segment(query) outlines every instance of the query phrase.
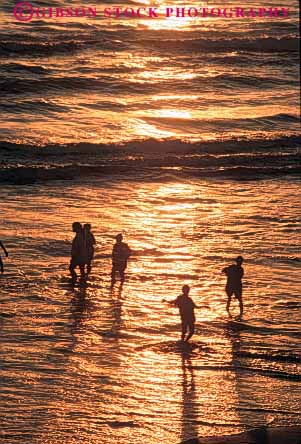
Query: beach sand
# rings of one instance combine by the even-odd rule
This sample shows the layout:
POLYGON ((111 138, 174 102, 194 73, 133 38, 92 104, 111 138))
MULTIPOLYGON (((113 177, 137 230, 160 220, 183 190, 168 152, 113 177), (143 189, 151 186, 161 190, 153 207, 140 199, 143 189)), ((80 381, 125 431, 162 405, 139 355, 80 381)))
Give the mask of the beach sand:
POLYGON ((288 428, 277 427, 273 428, 261 428, 250 430, 250 431, 235 435, 215 437, 206 437, 194 439, 186 441, 182 444, 301 444, 301 427, 290 427, 288 428))

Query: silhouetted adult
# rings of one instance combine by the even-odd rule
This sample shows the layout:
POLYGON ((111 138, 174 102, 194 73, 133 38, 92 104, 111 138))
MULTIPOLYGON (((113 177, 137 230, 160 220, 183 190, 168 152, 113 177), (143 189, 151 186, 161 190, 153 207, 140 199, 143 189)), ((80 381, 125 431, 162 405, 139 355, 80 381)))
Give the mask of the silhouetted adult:
POLYGON ((244 270, 242 266, 243 260, 243 256, 239 256, 235 259, 236 263, 224 268, 222 272, 226 274, 227 278, 227 281, 225 289, 228 299, 226 308, 229 313, 229 311, 232 295, 234 294, 235 298, 239 301, 240 315, 244 314, 243 313, 242 289, 242 278, 244 274, 244 270))
POLYGON ((85 270, 84 270, 86 258, 84 240, 83 230, 82 225, 78 222, 74 222, 72 225, 72 231, 76 233, 72 243, 71 252, 71 259, 69 269, 72 279, 72 283, 75 284, 77 279, 77 275, 75 269, 79 267, 82 279, 85 275, 85 270))
POLYGON ((127 267, 127 262, 131 254, 131 250, 127 244, 123 242, 123 237, 121 233, 116 236, 116 242, 113 247, 112 254, 112 261, 111 282, 113 286, 116 281, 116 274, 118 271, 120 278, 122 284, 125 279, 125 271, 127 267))
MULTIPOLYGON (((5 254, 6 256, 7 257, 8 257, 8 253, 3 243, 0 240, 0 246, 5 254)), ((0 268, 2 275, 4 272, 4 267, 3 262, 1 256, 0 257, 0 268)))
POLYGON ((94 246, 96 243, 95 237, 91 231, 91 225, 86 223, 83 227, 83 232, 85 248, 86 260, 87 270, 87 274, 90 274, 92 267, 92 262, 94 255, 94 246))

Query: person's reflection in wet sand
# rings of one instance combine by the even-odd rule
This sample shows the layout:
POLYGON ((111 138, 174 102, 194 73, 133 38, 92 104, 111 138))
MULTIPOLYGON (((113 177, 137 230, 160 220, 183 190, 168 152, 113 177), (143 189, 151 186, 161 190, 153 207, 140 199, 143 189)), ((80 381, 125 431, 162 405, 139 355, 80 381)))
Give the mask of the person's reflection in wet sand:
POLYGON ((192 363, 191 360, 191 354, 189 350, 183 350, 181 354, 182 366, 182 422, 181 441, 183 441, 194 438, 197 438, 198 434, 197 426, 198 412, 196 397, 196 389, 192 363))
POLYGON ((85 311, 87 311, 86 288, 86 287, 82 286, 84 287, 80 287, 79 291, 73 293, 73 297, 71 300, 71 313, 73 318, 73 322, 71 326, 71 331, 72 335, 81 331, 83 320, 83 315, 85 311))
POLYGON ((111 332, 117 339, 123 324, 122 317, 122 302, 121 298, 122 298, 123 283, 121 282, 118 288, 118 290, 112 286, 110 290, 110 295, 112 303, 112 315, 113 315, 111 332))
MULTIPOLYGON (((230 323, 226 330, 226 335, 230 341, 232 352, 232 366, 235 376, 235 387, 237 395, 237 401, 236 411, 240 418, 241 425, 249 429, 246 433, 247 437, 246 444, 251 443, 270 444, 268 436, 268 432, 265 426, 255 428, 250 421, 250 413, 243 408, 246 402, 245 396, 246 388, 246 382, 241 370, 242 366, 244 365, 241 361, 241 354, 242 340, 240 334, 240 327, 230 323)), ((266 418, 264 417, 261 422, 266 423, 266 418)))

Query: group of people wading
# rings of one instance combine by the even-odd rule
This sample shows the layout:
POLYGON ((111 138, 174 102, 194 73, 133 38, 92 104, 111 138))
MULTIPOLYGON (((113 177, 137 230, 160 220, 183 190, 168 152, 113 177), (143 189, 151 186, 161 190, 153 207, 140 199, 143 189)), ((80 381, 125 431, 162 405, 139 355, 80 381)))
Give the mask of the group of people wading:
MULTIPOLYGON (((91 225, 89 224, 82 225, 78 222, 73 222, 72 229, 76 234, 72 242, 71 255, 71 259, 69 268, 72 279, 72 284, 75 284, 77 280, 77 275, 75 269, 79 267, 82 281, 90 274, 92 267, 92 259, 93 261, 96 242, 95 238, 91 230, 91 225)), ((123 241, 123 237, 120 232, 116 237, 116 242, 113 247, 112 256, 111 284, 114 285, 116 281, 116 274, 119 273, 121 283, 123 283, 125 279, 125 271, 127 266, 127 262, 131 254, 131 251, 127 244, 123 241)))
MULTIPOLYGON (((91 271, 92 262, 94 255, 95 238, 91 230, 91 224, 82 225, 78 222, 73 222, 72 229, 76 234, 72 243, 70 267, 69 268, 71 275, 73 284, 76 284, 77 276, 75 269, 79 267, 81 275, 81 279, 84 281, 91 271)), ((181 320, 181 341, 186 342, 191 338, 194 333, 195 325, 195 319, 194 308, 209 308, 207 305, 197 306, 189 295, 190 288, 187 284, 182 287, 182 294, 172 301, 162 300, 169 304, 178 307, 181 320)), ((242 256, 238 256, 235 260, 236 263, 222 269, 222 271, 227 277, 227 281, 225 289, 227 296, 227 304, 226 308, 229 314, 231 299, 233 295, 239 301, 240 317, 243 313, 242 288, 242 279, 244 274, 244 270, 242 266, 243 260, 242 256)), ((116 283, 116 274, 118 273, 122 285, 125 279, 125 271, 127 267, 127 262, 131 254, 130 248, 124 241, 121 233, 116 236, 116 242, 113 247, 112 256, 111 286, 116 283)))
POLYGON ((91 224, 86 224, 82 226, 80 222, 74 222, 72 225, 72 231, 76 234, 73 240, 71 250, 71 257, 69 269, 71 274, 72 279, 72 283, 75 284, 77 279, 77 275, 75 269, 79 267, 82 280, 89 275, 91 271, 93 256, 94 258, 94 246, 96 243, 95 238, 91 230, 91 224))

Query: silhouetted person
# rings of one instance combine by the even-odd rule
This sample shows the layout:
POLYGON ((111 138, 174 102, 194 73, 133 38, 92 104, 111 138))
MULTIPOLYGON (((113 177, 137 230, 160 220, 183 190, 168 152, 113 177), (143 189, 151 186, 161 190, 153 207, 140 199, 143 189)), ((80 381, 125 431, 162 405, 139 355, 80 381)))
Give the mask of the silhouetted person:
POLYGON ((175 300, 169 301, 164 300, 162 301, 167 302, 171 305, 178 306, 181 319, 181 332, 182 330, 181 339, 183 342, 187 342, 191 338, 194 333, 195 325, 195 319, 194 308, 202 308, 195 304, 193 300, 189 296, 190 287, 187 285, 182 286, 182 294, 178 296, 175 300), (186 333, 187 336, 185 340, 186 333))
POLYGON ((121 283, 123 283, 125 279, 125 271, 127 267, 127 261, 131 254, 131 251, 129 247, 126 243, 122 242, 123 238, 121 233, 116 236, 116 242, 113 247, 112 254, 112 262, 111 283, 113 286, 116 281, 116 272, 118 272, 120 277, 121 283))
POLYGON ((227 275, 227 281, 225 289, 226 293, 228 297, 226 309, 229 313, 229 311, 231 300, 233 293, 235 297, 239 302, 240 314, 242 316, 243 312, 242 289, 242 278, 244 274, 244 270, 242 266, 243 260, 243 256, 238 256, 235 261, 237 262, 225 268, 221 271, 227 275))
MULTIPOLYGON (((5 254, 6 256, 7 257, 8 257, 8 253, 3 243, 0 240, 0 246, 5 254)), ((0 268, 2 275, 4 272, 4 267, 3 262, 1 256, 0 257, 0 268)))
POLYGON ((85 248, 86 260, 87 270, 87 274, 90 274, 92 268, 91 264, 94 256, 94 246, 96 243, 95 237, 91 231, 91 225, 86 223, 83 227, 83 232, 85 248))
POLYGON ((84 241, 83 228, 79 222, 74 222, 72 225, 72 231, 76 233, 72 243, 71 252, 71 259, 69 268, 72 278, 72 283, 75 284, 77 277, 75 270, 78 266, 80 269, 81 277, 84 278, 85 274, 85 270, 84 270, 86 258, 84 241))

